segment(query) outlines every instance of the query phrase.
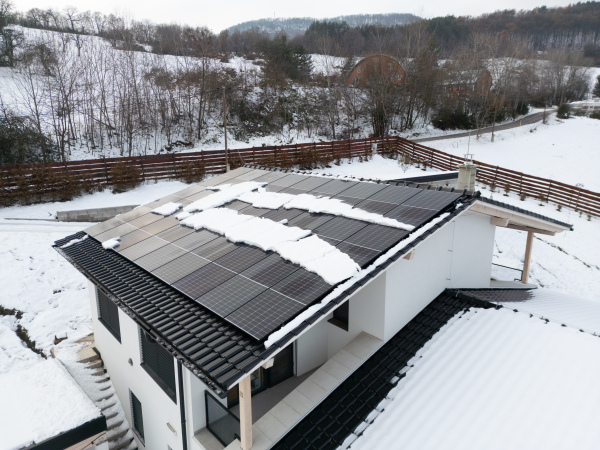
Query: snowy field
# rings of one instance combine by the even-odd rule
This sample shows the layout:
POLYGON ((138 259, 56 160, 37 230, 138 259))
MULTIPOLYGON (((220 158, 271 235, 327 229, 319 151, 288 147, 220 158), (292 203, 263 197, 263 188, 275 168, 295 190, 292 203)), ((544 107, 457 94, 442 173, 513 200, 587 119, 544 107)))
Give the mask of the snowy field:
POLYGON ((582 184, 584 188, 600 193, 600 120, 581 117, 572 117, 566 120, 561 120, 552 115, 545 126, 541 122, 495 133, 494 142, 491 142, 491 134, 483 134, 478 138, 473 134, 469 142, 469 137, 428 142, 424 145, 462 157, 469 148, 475 159, 490 164, 574 185, 582 184))

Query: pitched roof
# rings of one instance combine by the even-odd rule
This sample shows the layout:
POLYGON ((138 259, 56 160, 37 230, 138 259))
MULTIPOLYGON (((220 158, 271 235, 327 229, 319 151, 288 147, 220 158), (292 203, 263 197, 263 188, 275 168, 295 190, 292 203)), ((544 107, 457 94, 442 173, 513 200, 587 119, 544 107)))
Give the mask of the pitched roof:
POLYGON ((257 367, 398 258, 465 209, 473 199, 470 195, 449 190, 426 190, 409 187, 334 179, 246 167, 211 179, 107 221, 54 243, 59 251, 188 366, 224 392, 240 378, 257 367), (217 198, 226 199, 211 210, 238 210, 237 216, 267 218, 271 224, 286 218, 290 227, 294 226, 329 244, 343 256, 347 255, 360 266, 360 271, 341 283, 328 284, 316 274, 282 258, 282 253, 261 249, 243 242, 231 242, 221 235, 205 230, 197 231, 180 225, 176 218, 152 213, 153 209, 167 206, 172 202, 188 206, 199 200, 212 202, 217 198), (350 213, 317 213, 296 209, 258 207, 239 201, 238 196, 228 197, 223 185, 240 186, 249 180, 266 183, 264 194, 287 194, 293 199, 304 193, 338 200, 338 204, 355 206, 350 213), (391 218, 415 226, 413 231, 387 225, 391 218), (120 236, 120 245, 114 250, 103 249, 101 243, 120 236), (350 218, 358 213, 370 212, 380 223, 350 218), (291 308, 272 310, 282 304, 292 304, 291 308), (272 333, 286 323, 277 333, 272 333))
POLYGON ((478 196, 478 200, 482 202, 486 203, 516 212, 538 219, 551 223, 555 224, 570 230, 573 230, 573 225, 527 210, 505 203, 482 196, 478 196))

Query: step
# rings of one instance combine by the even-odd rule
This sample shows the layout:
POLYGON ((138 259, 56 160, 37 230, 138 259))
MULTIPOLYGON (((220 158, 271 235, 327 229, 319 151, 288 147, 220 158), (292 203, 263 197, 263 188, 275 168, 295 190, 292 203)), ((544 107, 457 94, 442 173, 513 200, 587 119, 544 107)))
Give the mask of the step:
POLYGON ((106 370, 102 368, 103 369, 96 369, 92 374, 92 376, 100 376, 105 374, 106 372, 106 370))
MULTIPOLYGON (((107 432, 112 430, 116 428, 121 426, 123 424, 123 420, 119 420, 121 421, 117 421, 113 424, 109 426, 107 425, 107 432)), ((108 423, 108 420, 107 421, 108 423)))
POLYGON ((104 383, 110 381, 110 377, 106 374, 104 374, 105 376, 100 378, 97 382, 96 380, 95 383, 104 383))
POLYGON ((99 360, 99 359, 88 366, 87 365, 87 369, 97 369, 102 368, 103 370, 103 364, 102 360, 99 360))
POLYGON ((105 406, 101 408, 101 411, 104 411, 116 405, 116 402, 112 402, 114 403, 110 403, 105 406))
POLYGON ((99 402, 111 399, 115 394, 112 391, 110 394, 106 394, 105 396, 95 400, 97 402, 99 402))
MULTIPOLYGON (((114 447, 111 447, 110 450, 121 450, 126 448, 134 441, 133 437, 132 439, 128 441, 126 440, 123 442, 114 447)), ((137 448, 137 446, 132 447, 135 448, 137 448)))
POLYGON ((125 429, 117 430, 112 430, 113 434, 112 433, 107 431, 107 440, 110 441, 115 441, 121 438, 126 435, 129 430, 128 428, 123 428, 125 429))
POLYGON ((118 415, 118 411, 113 411, 113 412, 106 414, 104 414, 105 418, 107 421, 107 422, 111 419, 117 416, 118 415))
MULTIPOLYGON (((113 385, 108 385, 108 386, 100 388, 99 391, 105 391, 111 388, 112 386, 113 385)), ((109 381, 108 379, 107 381, 109 381)))

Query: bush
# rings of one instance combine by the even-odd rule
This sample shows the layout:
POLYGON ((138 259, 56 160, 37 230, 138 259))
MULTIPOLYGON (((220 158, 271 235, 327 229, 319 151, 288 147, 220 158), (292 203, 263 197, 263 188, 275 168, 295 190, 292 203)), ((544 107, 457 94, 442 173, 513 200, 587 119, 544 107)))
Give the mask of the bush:
POLYGON ((188 184, 197 183, 203 180, 205 176, 205 166, 203 160, 187 160, 179 163, 176 169, 176 178, 188 184))
POLYGON ((121 193, 139 186, 143 180, 142 172, 137 166, 132 163, 122 162, 123 163, 118 163, 112 166, 110 170, 110 185, 111 183, 113 193, 121 193))
POLYGON ((569 105, 564 103, 559 106, 559 107, 557 111, 557 117, 563 119, 567 119, 570 117, 571 109, 569 105))
POLYGON ((600 120, 600 111, 594 111, 588 116, 593 119, 597 119, 600 120))
POLYGON ((449 108, 442 108, 436 112, 432 119, 433 126, 441 130, 456 129, 475 129, 475 121, 471 115, 466 112, 458 110, 454 110, 449 108))

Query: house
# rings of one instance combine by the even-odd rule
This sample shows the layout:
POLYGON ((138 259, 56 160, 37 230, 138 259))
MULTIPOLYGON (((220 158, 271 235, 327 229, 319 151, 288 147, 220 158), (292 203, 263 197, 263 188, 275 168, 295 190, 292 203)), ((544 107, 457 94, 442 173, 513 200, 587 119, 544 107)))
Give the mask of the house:
POLYGON ((455 294, 465 289, 533 289, 527 278, 534 233, 552 235, 572 229, 571 225, 482 197, 464 187, 472 187, 475 166, 464 165, 456 189, 336 178, 246 166, 207 180, 55 242, 55 248, 88 278, 96 344, 135 434, 138 448, 162 449, 263 448, 337 448, 370 415, 398 381, 398 371, 455 313, 474 305, 489 309, 490 301, 455 294), (523 276, 520 281, 491 280, 494 234, 497 226, 528 232, 523 276))
POLYGON ((491 73, 486 67, 481 69, 465 70, 449 70, 446 81, 444 85, 444 90, 448 93, 460 97, 488 97, 493 81, 491 73))
POLYGON ((405 74, 404 69, 396 59, 390 56, 381 54, 374 54, 366 57, 360 60, 354 67, 348 75, 347 82, 349 85, 360 86, 364 86, 368 84, 370 80, 379 78, 392 79, 395 84, 399 84, 403 82, 405 74))

